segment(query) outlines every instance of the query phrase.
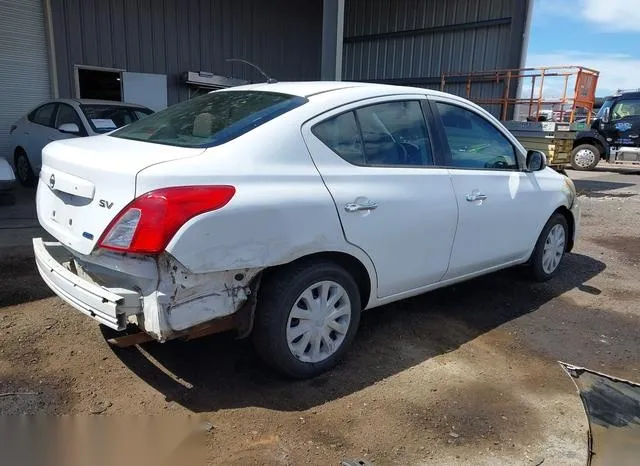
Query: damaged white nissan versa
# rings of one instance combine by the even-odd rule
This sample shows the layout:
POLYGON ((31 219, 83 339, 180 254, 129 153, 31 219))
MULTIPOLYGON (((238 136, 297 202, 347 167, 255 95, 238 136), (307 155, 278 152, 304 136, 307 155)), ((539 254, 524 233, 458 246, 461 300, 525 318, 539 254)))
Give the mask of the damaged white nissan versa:
POLYGON ((215 92, 174 106, 106 135, 53 142, 45 147, 37 194, 38 221, 58 242, 33 241, 37 266, 45 282, 66 302, 106 326, 120 331, 133 324, 158 342, 234 329, 242 336, 252 335, 259 355, 277 369, 293 377, 309 377, 331 368, 344 354, 356 333, 362 311, 510 266, 526 264, 535 280, 546 280, 555 275, 565 252, 571 249, 576 237, 579 217, 574 185, 568 178, 546 167, 544 154, 525 151, 515 138, 485 110, 459 97, 423 89, 341 82, 301 82, 251 85, 215 92))

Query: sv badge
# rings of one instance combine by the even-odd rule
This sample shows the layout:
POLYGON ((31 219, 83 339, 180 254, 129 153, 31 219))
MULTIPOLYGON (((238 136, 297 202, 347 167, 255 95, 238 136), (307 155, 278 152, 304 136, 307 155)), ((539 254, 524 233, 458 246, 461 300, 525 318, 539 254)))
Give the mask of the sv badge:
POLYGON ((114 204, 115 203, 104 200, 99 200, 99 206, 103 208, 110 209, 111 209, 114 204))

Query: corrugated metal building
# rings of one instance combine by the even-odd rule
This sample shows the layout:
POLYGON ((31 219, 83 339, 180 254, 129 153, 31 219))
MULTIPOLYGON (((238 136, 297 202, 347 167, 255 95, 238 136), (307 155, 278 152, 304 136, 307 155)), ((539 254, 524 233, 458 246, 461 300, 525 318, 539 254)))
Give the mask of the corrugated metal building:
MULTIPOLYGON (((438 87, 440 73, 519 67, 523 59, 527 21, 532 0, 0 0, 0 151, 0 155, 11 156, 7 141, 8 125, 42 100, 52 97, 105 97, 145 104, 157 108, 183 100, 210 88, 265 79, 260 73, 246 64, 226 62, 229 57, 250 60, 279 80, 343 79, 438 87)), ((499 87, 489 84, 480 92, 493 96, 499 87)), ((454 84, 448 91, 463 93, 454 84)))

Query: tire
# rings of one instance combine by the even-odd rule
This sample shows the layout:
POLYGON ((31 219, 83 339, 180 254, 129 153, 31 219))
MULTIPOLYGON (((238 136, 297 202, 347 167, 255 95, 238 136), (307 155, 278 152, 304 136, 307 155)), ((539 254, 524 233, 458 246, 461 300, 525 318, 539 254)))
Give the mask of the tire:
POLYGON ((341 267, 331 262, 323 261, 287 266, 265 275, 259 291, 254 328, 252 334, 255 347, 259 356, 270 366, 289 377, 300 379, 314 377, 330 369, 343 357, 354 338, 359 324, 361 309, 361 299, 357 285, 352 276, 341 267), (322 306, 314 293, 325 290, 329 299, 341 296, 334 305, 322 306), (336 317, 331 325, 327 325, 327 315, 337 315, 350 305, 350 313, 348 319, 343 315, 336 317), (312 298, 312 306, 308 306, 303 293, 312 298), (295 318, 290 314, 295 313, 303 318, 295 318), (317 348, 310 346, 319 341, 317 348), (335 328, 344 329, 340 334, 335 328), (298 355, 293 355, 296 346, 298 355), (324 330, 328 333, 320 335, 324 330), (301 337, 295 337, 298 332, 301 337))
POLYGON ((558 273, 559 267, 566 252, 569 236, 569 230, 566 218, 561 214, 555 213, 547 222, 540 235, 528 264, 529 277, 538 282, 546 282, 558 273), (561 248, 558 235, 560 235, 558 228, 562 228, 562 233, 561 248), (545 246, 548 246, 548 251, 545 255, 545 246), (557 248, 554 255, 554 244, 556 244, 557 248))
POLYGON ((573 148, 571 155, 571 167, 576 170, 587 171, 593 170, 597 165, 601 158, 601 154, 597 147, 589 144, 583 144, 573 148))
POLYGON ((15 159, 16 176, 21 184, 26 187, 33 187, 35 184, 35 176, 27 155, 23 149, 19 148, 16 152, 15 159))

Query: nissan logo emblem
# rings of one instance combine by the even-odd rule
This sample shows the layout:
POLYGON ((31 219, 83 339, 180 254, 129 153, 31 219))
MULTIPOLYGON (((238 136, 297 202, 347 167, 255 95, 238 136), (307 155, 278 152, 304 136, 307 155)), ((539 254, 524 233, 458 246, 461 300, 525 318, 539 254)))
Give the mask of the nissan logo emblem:
POLYGON ((49 185, 51 189, 53 189, 55 185, 55 177, 53 173, 50 177, 49 181, 49 185))

